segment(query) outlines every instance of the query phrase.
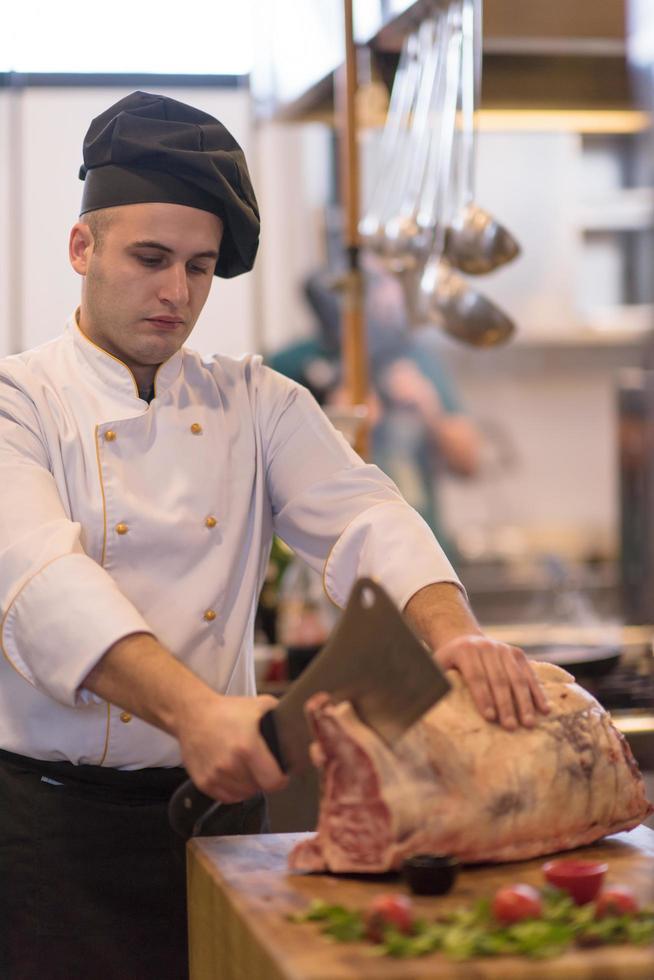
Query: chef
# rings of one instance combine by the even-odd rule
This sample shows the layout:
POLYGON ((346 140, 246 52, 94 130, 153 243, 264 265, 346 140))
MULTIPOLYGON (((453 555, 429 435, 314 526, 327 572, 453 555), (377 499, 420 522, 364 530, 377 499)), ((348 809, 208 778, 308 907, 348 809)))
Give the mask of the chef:
POLYGON ((208 114, 166 97, 135 92, 94 118, 84 141, 82 212, 70 235, 70 262, 82 281, 81 303, 62 335, 39 348, 0 361, 0 607, 0 875, 4 898, 0 927, 0 975, 4 978, 180 978, 186 975, 183 843, 174 840, 166 820, 166 800, 188 773, 200 789, 225 803, 215 833, 259 832, 265 820, 261 794, 281 788, 286 781, 258 733, 258 717, 275 702, 255 694, 252 621, 274 532, 322 575, 327 596, 341 607, 358 575, 375 575, 445 666, 460 669, 482 714, 506 726, 531 725, 547 704, 522 652, 482 636, 451 566, 430 531, 384 474, 355 455, 305 390, 263 366, 259 358, 202 357, 184 346, 206 301, 214 275, 227 279, 251 270, 257 249, 260 219, 243 152, 228 131, 208 114))

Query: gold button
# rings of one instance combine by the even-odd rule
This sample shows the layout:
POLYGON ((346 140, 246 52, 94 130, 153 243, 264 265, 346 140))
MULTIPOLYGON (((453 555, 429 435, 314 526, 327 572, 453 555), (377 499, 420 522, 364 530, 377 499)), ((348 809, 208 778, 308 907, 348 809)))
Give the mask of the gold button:
POLYGON ((120 715, 120 720, 124 723, 128 723, 132 720, 132 716, 129 712, 123 711, 120 715))
POLYGON ((202 432, 202 427, 199 423, 195 422, 197 423, 192 423, 190 427, 190 431, 194 434, 201 434, 202 432))
POLYGON ((115 530, 117 534, 122 535, 126 534, 129 529, 127 524, 123 523, 119 523, 115 526, 115 530))
POLYGON ((204 621, 210 622, 216 619, 216 613, 213 609, 208 609, 204 614, 204 621))
POLYGON ((217 520, 214 516, 210 515, 205 519, 205 526, 208 528, 214 528, 217 524, 217 520))
POLYGON ((113 430, 107 430, 104 434, 105 441, 110 442, 115 441, 116 437, 116 432, 113 430))

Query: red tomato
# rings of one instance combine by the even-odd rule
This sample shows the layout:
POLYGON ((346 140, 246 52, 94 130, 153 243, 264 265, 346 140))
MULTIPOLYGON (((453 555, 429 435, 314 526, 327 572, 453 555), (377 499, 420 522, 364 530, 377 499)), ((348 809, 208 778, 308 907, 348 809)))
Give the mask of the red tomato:
POLYGON ((374 942, 381 942, 386 928, 391 927, 400 932, 408 935, 412 934, 414 925, 412 902, 407 896, 400 894, 383 894, 376 897, 371 903, 366 914, 366 936, 374 942))
POLYGON ((510 925, 527 919, 538 918, 542 915, 542 902, 538 890, 526 884, 518 884, 501 888, 496 892, 492 904, 492 912, 495 919, 503 925, 510 925))
POLYGON ((616 915, 632 915, 638 913, 639 907, 636 899, 631 889, 625 886, 616 885, 606 889, 601 892, 597 900, 596 905, 595 917, 599 919, 609 916, 616 915))
POLYGON ((546 880, 556 887, 568 892, 576 904, 581 905, 592 901, 599 892, 608 867, 606 863, 596 862, 578 859, 562 859, 546 862, 542 867, 546 880))

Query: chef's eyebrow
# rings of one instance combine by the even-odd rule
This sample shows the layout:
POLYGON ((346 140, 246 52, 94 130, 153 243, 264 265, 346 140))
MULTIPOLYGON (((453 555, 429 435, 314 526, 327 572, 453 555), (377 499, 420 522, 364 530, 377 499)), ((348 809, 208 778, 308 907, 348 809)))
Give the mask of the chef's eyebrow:
MULTIPOLYGON (((152 240, 142 240, 132 243, 131 248, 152 248, 157 249, 169 254, 173 254, 173 249, 159 242, 152 240)), ((218 259, 218 251, 214 250, 208 250, 196 254, 191 257, 195 259, 200 258, 218 259)))

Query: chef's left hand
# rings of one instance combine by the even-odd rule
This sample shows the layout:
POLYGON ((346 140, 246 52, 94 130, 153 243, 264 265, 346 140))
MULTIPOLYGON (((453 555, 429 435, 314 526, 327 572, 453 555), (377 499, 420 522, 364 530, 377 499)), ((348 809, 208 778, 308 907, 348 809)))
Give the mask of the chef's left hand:
POLYGON ((489 721, 498 721, 506 730, 515 730, 520 723, 529 729, 535 725, 537 712, 548 713, 550 709, 542 689, 526 656, 519 648, 476 633, 455 637, 436 650, 435 657, 441 668, 458 670, 464 678, 479 712, 489 721))

